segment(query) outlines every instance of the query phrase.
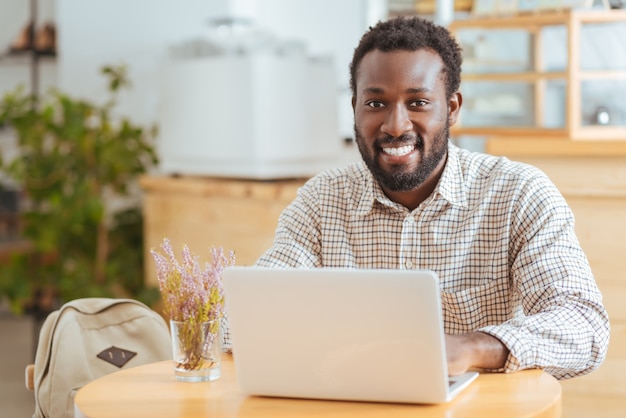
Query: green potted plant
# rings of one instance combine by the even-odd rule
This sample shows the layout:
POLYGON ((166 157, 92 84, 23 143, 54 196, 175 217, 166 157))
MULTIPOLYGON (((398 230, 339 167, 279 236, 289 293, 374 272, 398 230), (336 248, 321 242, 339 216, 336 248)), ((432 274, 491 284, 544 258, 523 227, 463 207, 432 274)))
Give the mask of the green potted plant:
POLYGON ((149 303, 159 298, 158 289, 146 289, 143 278, 143 241, 141 207, 135 185, 138 176, 158 162, 153 145, 155 127, 145 128, 134 124, 128 119, 112 115, 117 94, 121 88, 129 85, 124 67, 105 67, 102 71, 107 80, 111 98, 103 106, 73 98, 54 90, 39 98, 26 94, 21 87, 6 95, 0 102, 0 124, 15 130, 18 156, 9 161, 0 154, 0 174, 9 179, 22 191, 23 203, 20 213, 23 238, 30 242, 32 250, 14 254, 0 267, 0 297, 8 298, 13 311, 19 313, 29 309, 48 311, 67 301, 81 297, 133 297, 149 303))

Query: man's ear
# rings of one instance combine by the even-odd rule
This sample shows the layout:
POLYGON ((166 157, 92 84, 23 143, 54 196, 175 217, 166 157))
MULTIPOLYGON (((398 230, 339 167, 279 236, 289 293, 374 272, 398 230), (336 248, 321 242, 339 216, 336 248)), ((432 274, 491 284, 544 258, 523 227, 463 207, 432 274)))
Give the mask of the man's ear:
POLYGON ((448 117, 449 125, 451 126, 455 124, 459 116, 462 105, 462 93, 458 92, 453 93, 448 102, 448 117))
POLYGON ((353 94, 351 102, 352 103, 353 115, 355 111, 356 102, 356 98, 353 94))

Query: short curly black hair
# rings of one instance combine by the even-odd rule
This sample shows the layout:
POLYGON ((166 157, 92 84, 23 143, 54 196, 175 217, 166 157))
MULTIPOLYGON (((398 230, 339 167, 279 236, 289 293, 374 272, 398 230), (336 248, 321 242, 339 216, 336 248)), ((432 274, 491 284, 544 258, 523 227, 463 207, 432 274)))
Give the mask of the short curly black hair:
POLYGON ((413 51, 421 49, 430 49, 439 54, 444 64, 446 87, 446 97, 450 98, 459 88, 461 80, 462 51, 460 46, 445 27, 436 24, 429 20, 417 16, 413 17, 398 17, 382 22, 370 28, 362 37, 358 45, 355 49, 352 61, 350 65, 350 85, 352 94, 356 96, 356 78, 359 66, 364 56, 369 52, 376 49, 385 52, 400 50, 413 51))

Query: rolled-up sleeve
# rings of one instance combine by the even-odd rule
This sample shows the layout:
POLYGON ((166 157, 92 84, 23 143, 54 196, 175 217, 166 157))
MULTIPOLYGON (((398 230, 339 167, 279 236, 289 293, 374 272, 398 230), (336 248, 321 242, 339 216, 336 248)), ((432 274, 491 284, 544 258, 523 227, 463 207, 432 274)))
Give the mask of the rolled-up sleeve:
POLYGON ((523 313, 501 324, 484 327, 480 331, 494 335, 511 350, 503 370, 508 372, 529 368, 542 368, 559 379, 564 379, 585 374, 599 367, 606 355, 610 333, 608 316, 588 261, 574 232, 574 217, 564 199, 551 183, 540 178, 528 184, 528 188, 517 201, 513 227, 517 229, 511 242, 511 279, 514 291, 519 292, 523 313))

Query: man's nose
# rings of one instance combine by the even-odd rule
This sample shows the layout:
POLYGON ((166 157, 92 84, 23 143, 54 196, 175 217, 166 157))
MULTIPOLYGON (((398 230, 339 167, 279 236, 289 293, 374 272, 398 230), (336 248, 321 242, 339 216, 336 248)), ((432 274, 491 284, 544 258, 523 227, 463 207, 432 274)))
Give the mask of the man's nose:
POLYGON ((413 126, 411 119, 410 121, 409 113, 405 106, 399 104, 391 108, 388 113, 381 128, 382 132, 394 137, 398 137, 407 132, 412 130, 413 126))

